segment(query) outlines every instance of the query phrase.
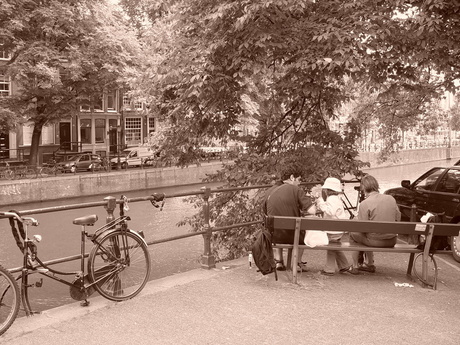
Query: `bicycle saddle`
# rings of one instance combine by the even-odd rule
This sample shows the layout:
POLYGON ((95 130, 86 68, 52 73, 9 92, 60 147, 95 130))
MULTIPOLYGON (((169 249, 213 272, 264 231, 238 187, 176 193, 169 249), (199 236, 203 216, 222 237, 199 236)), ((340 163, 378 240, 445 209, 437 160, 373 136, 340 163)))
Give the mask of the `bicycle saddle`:
POLYGON ((91 215, 89 215, 82 217, 77 218, 73 220, 73 224, 80 225, 88 225, 86 226, 93 225, 98 220, 98 216, 95 214, 91 215))

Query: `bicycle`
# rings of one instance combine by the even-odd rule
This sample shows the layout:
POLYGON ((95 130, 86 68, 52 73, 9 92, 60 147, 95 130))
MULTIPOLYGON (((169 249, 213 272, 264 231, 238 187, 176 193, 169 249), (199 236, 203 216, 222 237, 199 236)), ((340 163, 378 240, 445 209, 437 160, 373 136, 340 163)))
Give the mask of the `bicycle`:
POLYGON ((11 168, 9 163, 7 162, 5 162, 5 167, 0 169, 0 178, 5 178, 9 180, 11 180, 15 178, 15 171, 12 169, 11 168))
POLYGON ((40 177, 55 176, 59 175, 63 173, 62 167, 59 167, 56 161, 54 160, 53 160, 48 163, 44 163, 43 166, 38 169, 38 174, 40 177))
MULTIPOLYGON (((120 216, 96 230, 91 234, 87 232, 86 228, 93 225, 98 219, 97 215, 89 215, 74 219, 72 224, 81 225, 81 234, 80 271, 64 272, 51 268, 39 259, 37 243, 41 240, 41 235, 34 235, 31 240, 28 236, 28 226, 38 226, 38 221, 31 217, 22 217, 16 212, 0 212, 0 216, 8 217, 17 244, 23 255, 22 271, 16 279, 9 270, 0 265, 0 335, 7 331, 17 317, 21 303, 27 317, 39 313, 32 310, 29 299, 28 289, 34 287, 41 287, 43 283, 43 278, 33 284, 29 283, 29 276, 37 273, 69 286, 70 290, 70 296, 77 301, 82 301, 81 306, 89 305, 88 298, 96 291, 105 298, 114 301, 123 301, 134 297, 143 289, 149 279, 151 262, 147 244, 143 237, 142 233, 129 229, 127 223, 131 218, 124 215, 124 211, 128 209, 127 205, 128 199, 123 196, 120 205, 120 216), (85 253, 85 238, 90 238, 94 245, 90 253, 85 253), (72 281, 59 277, 63 275, 74 276, 72 281)), ((154 207, 160 207, 157 203, 162 202, 160 211, 164 204, 165 194, 154 193, 150 201, 154 207)))
POLYGON ((20 166, 16 168, 15 173, 15 177, 21 179, 32 179, 37 178, 37 174, 38 176, 36 169, 33 167, 28 166, 24 165, 25 166, 20 166))

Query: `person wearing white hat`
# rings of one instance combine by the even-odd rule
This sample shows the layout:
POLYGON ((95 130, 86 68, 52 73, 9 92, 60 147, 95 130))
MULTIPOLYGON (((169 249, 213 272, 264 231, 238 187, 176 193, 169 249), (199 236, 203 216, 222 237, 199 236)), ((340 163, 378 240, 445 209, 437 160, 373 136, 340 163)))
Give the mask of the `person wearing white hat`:
MULTIPOLYGON (((349 219, 349 214, 345 212, 343 202, 339 195, 342 193, 342 186, 340 180, 333 177, 328 177, 325 181, 322 187, 322 192, 316 200, 317 207, 323 214, 323 218, 328 219, 349 219)), ((328 251, 327 252, 326 264, 325 269, 321 270, 321 274, 326 275, 335 275, 335 264, 337 264, 340 273, 348 272, 351 266, 348 261, 343 251, 328 251)), ((336 231, 326 231, 328 236, 329 242, 340 242, 344 232, 336 231)))

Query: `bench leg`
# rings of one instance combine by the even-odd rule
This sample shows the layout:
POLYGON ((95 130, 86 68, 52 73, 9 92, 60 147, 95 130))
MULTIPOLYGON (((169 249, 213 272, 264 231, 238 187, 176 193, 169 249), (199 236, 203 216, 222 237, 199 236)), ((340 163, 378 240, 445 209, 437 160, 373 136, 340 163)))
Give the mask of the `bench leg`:
POLYGON ((287 258, 287 262, 286 266, 287 270, 290 270, 292 267, 292 248, 289 248, 288 251, 287 258))
POLYGON ((411 277, 412 276, 412 272, 414 261, 414 255, 415 255, 414 253, 410 253, 410 256, 407 270, 406 275, 411 277))

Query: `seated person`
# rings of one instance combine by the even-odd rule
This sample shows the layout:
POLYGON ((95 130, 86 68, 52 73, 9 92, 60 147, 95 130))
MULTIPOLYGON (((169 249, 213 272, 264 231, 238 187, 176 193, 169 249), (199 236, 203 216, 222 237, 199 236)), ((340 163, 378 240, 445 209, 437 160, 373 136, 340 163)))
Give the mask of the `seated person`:
MULTIPOLYGON (((307 197, 303 190, 298 187, 301 177, 301 172, 294 169, 287 168, 281 177, 281 180, 269 189, 267 190, 263 204, 264 213, 267 215, 278 216, 286 216, 299 217, 304 214, 309 214, 314 215, 316 212, 316 207, 310 197, 307 197)), ((277 230, 273 235, 272 242, 280 244, 293 244, 294 231, 286 230, 277 230)), ((276 270, 285 270, 282 248, 275 248, 274 256, 277 263, 276 270)), ((301 261, 303 253, 303 249, 299 249, 298 271, 306 271, 305 265, 301 261)), ((299 240, 299 244, 304 244, 303 241, 305 235, 303 231, 300 236, 299 240)))
MULTIPOLYGON (((402 218, 395 199, 389 195, 379 193, 379 185, 376 179, 370 175, 365 175, 361 181, 361 191, 363 191, 366 199, 360 203, 358 210, 358 220, 393 221, 398 221, 402 218)), ((366 246, 377 247, 394 247, 397 240, 397 234, 373 233, 356 233, 350 232, 350 243, 354 244, 358 243, 366 246)), ((359 274, 359 271, 365 271, 373 273, 376 271, 374 260, 373 252, 366 252, 366 257, 367 261, 360 265, 358 263, 359 252, 352 252, 353 265, 349 272, 353 274, 359 274)))

